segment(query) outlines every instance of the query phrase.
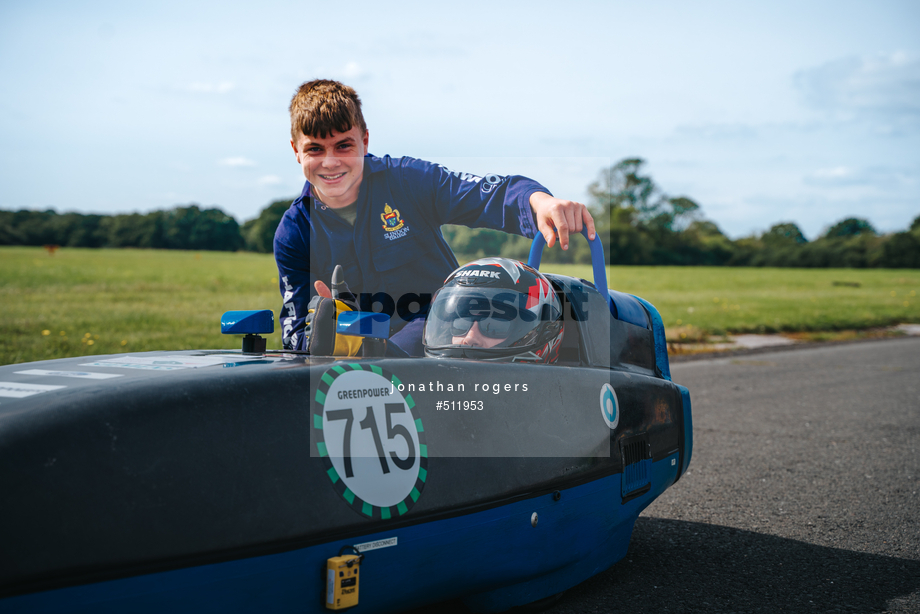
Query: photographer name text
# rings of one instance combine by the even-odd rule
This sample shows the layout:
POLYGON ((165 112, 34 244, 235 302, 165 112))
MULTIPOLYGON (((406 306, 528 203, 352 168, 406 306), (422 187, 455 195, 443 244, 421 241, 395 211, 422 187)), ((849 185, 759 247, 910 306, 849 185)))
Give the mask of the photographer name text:
MULTIPOLYGON (((433 382, 414 384, 406 384, 400 383, 398 386, 391 383, 390 394, 392 394, 396 391, 403 392, 466 392, 466 385, 461 383, 456 384, 450 383, 444 384, 438 380, 433 382)), ((471 392, 488 392, 496 395, 502 392, 528 392, 528 384, 524 383, 504 384, 495 383, 489 384, 479 383, 475 383, 471 385, 471 392)))

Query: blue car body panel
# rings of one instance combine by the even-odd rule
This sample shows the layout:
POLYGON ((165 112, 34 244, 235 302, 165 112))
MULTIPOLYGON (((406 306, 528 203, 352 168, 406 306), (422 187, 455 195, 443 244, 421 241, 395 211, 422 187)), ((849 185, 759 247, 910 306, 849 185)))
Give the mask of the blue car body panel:
POLYGON ((350 543, 389 540, 397 545, 366 552, 361 568, 360 603, 353 611, 393 612, 462 596, 471 608, 480 612, 496 612, 556 594, 606 569, 625 555, 635 519, 677 476, 676 455, 653 464, 651 489, 647 494, 621 505, 619 474, 561 491, 557 501, 549 494, 476 513, 286 552, 12 597, 1 602, 6 613, 58 614, 196 612, 323 612, 324 580, 325 560, 350 543), (535 527, 531 521, 534 512, 539 516, 535 527), (488 552, 488 564, 483 564, 483 553, 488 552), (431 556, 437 556, 435 573, 431 556), (508 571, 497 576, 496 569, 508 571))
MULTIPOLYGON (((596 286, 561 275, 547 275, 564 303, 565 331, 557 365, 502 364, 467 360, 309 357, 287 352, 186 352, 84 357, 0 367, 0 380, 16 397, 0 403, 0 545, 0 612, 325 612, 325 563, 348 546, 362 547, 358 612, 393 612, 459 597, 477 612, 498 612, 557 594, 610 567, 625 555, 637 515, 687 470, 693 446, 690 391, 671 382, 663 324, 657 310, 643 299, 607 290, 599 241, 591 244, 596 286)), ((265 312, 228 312, 225 329, 251 335, 270 326, 265 312)), ((360 330, 363 315, 351 322, 360 330)))

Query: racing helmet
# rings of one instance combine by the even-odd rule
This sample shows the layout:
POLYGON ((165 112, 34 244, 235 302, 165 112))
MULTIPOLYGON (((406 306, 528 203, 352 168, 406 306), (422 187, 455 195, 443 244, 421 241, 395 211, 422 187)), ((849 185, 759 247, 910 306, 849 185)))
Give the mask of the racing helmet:
POLYGON ((426 321, 423 339, 426 355, 438 357, 455 357, 497 361, 551 363, 557 360, 563 335, 562 306, 549 280, 537 270, 516 260, 504 258, 484 258, 469 263, 457 269, 447 278, 443 287, 434 295, 426 321))

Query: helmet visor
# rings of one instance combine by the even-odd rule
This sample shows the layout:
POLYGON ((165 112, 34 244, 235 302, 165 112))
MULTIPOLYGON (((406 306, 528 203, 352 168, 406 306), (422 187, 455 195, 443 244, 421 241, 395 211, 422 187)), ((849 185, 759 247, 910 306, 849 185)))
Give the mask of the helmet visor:
MULTIPOLYGON (((425 328, 425 345, 429 347, 469 346, 488 347, 512 347, 541 324, 541 314, 527 308, 528 295, 516 291, 500 288, 447 287, 440 290, 434 297, 425 328)), ((553 314, 545 314, 548 319, 553 314)))
POLYGON ((481 334, 486 337, 492 339, 499 339, 503 340, 508 338, 514 321, 497 317, 469 316, 471 317, 458 317, 453 320, 450 325, 450 332, 452 337, 468 335, 470 330, 475 323, 481 334))

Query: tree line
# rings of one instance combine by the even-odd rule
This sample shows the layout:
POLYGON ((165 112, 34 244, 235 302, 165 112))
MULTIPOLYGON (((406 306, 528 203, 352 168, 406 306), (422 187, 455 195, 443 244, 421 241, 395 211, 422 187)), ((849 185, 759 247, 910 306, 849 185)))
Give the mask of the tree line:
POLYGON ((127 247, 200 250, 235 251, 244 246, 238 222, 231 216, 216 208, 202 209, 195 204, 162 211, 155 211, 145 214, 138 213, 111 215, 68 213, 59 214, 53 210, 39 211, 0 211, 0 245, 48 245, 97 248, 104 247, 127 247))
MULTIPOLYGON (((643 170, 644 160, 630 157, 602 171, 597 181, 589 186, 589 203, 610 264, 805 267, 851 267, 920 268, 920 216, 903 232, 880 235, 866 219, 848 218, 836 223, 814 241, 808 241, 798 226, 790 221, 777 224, 764 232, 732 241, 713 222, 703 218, 698 204, 686 196, 669 197, 643 170)), ((293 200, 278 200, 265 207, 258 216, 241 224, 218 208, 201 208, 195 204, 142 214, 100 215, 47 211, 0 211, 0 245, 52 245, 72 247, 126 247, 201 250, 271 252, 275 229, 293 200)), ((444 235, 460 259, 499 255, 526 260, 532 241, 488 229, 474 229, 458 226, 443 226, 444 235)), ((544 251, 544 261, 561 263, 590 263, 590 249, 586 242, 575 239, 566 252, 556 249, 544 251)))
MULTIPOLYGON (((698 204, 686 196, 669 197, 643 170, 644 159, 628 158, 601 172, 600 176, 589 188, 589 205, 609 263, 616 265, 684 265, 785 267, 920 268, 920 216, 903 232, 880 235, 866 219, 848 218, 836 222, 814 241, 808 241, 798 226, 792 222, 779 223, 762 233, 734 240, 726 236, 714 222, 704 219, 698 204)), ((499 254, 526 260, 531 241, 490 230, 446 226, 444 233, 455 252, 468 258, 499 254)), ((554 249, 544 251, 544 261, 566 263, 590 263, 590 249, 585 240, 571 240, 568 252, 554 249)))

